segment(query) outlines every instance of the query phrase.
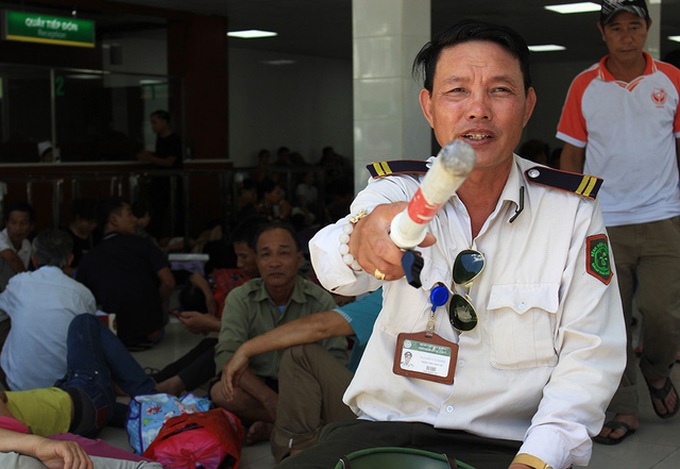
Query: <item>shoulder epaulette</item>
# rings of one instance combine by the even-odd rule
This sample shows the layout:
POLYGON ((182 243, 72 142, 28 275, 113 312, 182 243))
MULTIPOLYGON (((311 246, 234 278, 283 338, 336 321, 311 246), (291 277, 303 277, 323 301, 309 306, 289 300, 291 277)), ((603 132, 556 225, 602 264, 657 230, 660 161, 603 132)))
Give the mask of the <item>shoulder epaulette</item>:
POLYGON ((420 160, 393 160, 391 161, 382 161, 369 164, 366 167, 373 178, 379 178, 395 174, 406 174, 410 173, 423 174, 428 171, 427 162, 420 160))
POLYGON ((604 180, 598 177, 571 172, 540 166, 535 166, 525 171, 525 175, 529 181, 535 183, 574 193, 594 200, 604 180))

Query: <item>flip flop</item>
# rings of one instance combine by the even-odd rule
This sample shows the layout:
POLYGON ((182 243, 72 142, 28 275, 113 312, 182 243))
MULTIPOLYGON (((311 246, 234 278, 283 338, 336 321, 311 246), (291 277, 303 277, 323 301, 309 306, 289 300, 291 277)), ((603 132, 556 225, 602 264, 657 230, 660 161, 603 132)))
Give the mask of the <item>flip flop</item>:
POLYGON ((610 434, 619 429, 624 429, 625 431, 621 437, 617 438, 613 438, 609 436, 605 437, 599 435, 592 438, 594 442, 601 444, 608 445, 616 445, 622 442, 629 436, 635 433, 636 430, 632 429, 629 425, 623 422, 613 420, 609 420, 602 428, 608 428, 611 430, 610 434))
POLYGON ((680 407, 680 398, 672 382, 669 377, 667 377, 663 387, 659 389, 652 387, 649 382, 645 379, 647 386, 649 390, 653 408, 658 417, 662 419, 666 419, 675 415, 678 411, 680 407), (665 400, 671 391, 672 390, 678 398, 674 409, 668 409, 665 404, 665 400), (655 399, 660 401, 662 405, 666 408, 667 412, 664 414, 659 413, 656 406, 653 404, 655 399))

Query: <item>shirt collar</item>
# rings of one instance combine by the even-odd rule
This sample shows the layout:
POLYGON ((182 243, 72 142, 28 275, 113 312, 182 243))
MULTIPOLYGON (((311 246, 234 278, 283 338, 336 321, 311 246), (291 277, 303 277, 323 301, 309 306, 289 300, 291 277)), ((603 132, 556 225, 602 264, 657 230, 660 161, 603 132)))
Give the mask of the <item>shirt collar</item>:
MULTIPOLYGON (((600 61, 598 66, 599 70, 599 78, 604 81, 617 81, 611 72, 606 68, 606 62, 610 55, 605 55, 600 61)), ((644 72, 643 72, 642 76, 649 75, 656 72, 657 68, 654 60, 652 56, 646 52, 643 51, 646 63, 644 72)))
POLYGON ((523 201, 521 201, 520 197, 521 188, 524 187, 522 174, 522 170, 518 161, 518 156, 513 154, 513 162, 508 179, 499 199, 498 207, 501 207, 504 202, 507 201, 514 204, 514 209, 509 218, 512 218, 519 209, 523 207, 523 201))
MULTIPOLYGON (((304 280, 300 275, 296 276, 294 288, 288 303, 292 301, 299 303, 304 303, 306 300, 303 290, 303 284, 304 280)), ((263 279, 259 279, 260 283, 259 288, 254 296, 255 301, 259 302, 268 300, 271 301, 271 299, 268 293, 263 279)))

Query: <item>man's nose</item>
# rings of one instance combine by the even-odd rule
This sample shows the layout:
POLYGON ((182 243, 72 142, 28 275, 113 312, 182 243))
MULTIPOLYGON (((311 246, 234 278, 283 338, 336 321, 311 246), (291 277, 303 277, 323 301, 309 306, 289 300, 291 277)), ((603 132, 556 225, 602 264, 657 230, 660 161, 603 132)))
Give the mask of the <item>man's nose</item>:
POLYGON ((467 115, 467 120, 490 120, 492 115, 488 101, 488 96, 484 93, 476 93, 471 96, 470 105, 467 115))

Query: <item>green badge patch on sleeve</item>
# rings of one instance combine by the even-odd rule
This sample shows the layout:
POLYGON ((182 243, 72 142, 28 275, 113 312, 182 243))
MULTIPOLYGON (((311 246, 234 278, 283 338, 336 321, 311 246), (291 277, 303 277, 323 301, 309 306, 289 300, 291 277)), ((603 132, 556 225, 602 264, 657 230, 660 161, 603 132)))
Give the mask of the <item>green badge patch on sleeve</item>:
POLYGON ((586 256, 586 271, 591 275, 601 281, 606 285, 610 283, 613 273, 610 261, 608 240, 606 234, 600 234, 587 237, 586 247, 587 251, 586 256))

